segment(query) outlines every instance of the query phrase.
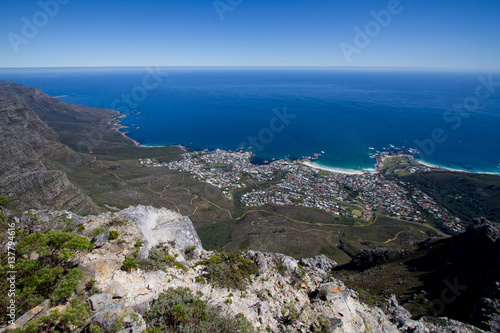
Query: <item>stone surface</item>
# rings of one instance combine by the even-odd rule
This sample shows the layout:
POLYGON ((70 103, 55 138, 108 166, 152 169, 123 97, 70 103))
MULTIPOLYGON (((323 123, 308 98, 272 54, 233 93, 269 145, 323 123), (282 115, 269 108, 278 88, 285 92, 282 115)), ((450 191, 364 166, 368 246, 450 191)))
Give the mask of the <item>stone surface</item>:
POLYGON ((142 316, 140 314, 136 313, 132 313, 128 314, 124 317, 123 322, 124 328, 119 331, 118 333, 141 333, 145 332, 147 328, 146 323, 142 316))
POLYGON ((112 295, 108 293, 103 293, 101 294, 97 294, 90 297, 87 300, 93 311, 99 311, 103 308, 110 304, 112 300, 112 295))
POLYGON ((109 237, 109 232, 103 232, 93 238, 92 241, 96 247, 96 248, 100 248, 101 247, 108 241, 109 237))
POLYGON ((147 258, 150 249, 158 244, 163 243, 169 244, 181 253, 191 246, 195 246, 198 250, 202 249, 201 241, 198 236, 191 221, 187 217, 170 210, 164 208, 160 209, 148 206, 138 206, 134 207, 130 207, 122 211, 121 216, 134 222, 142 236, 144 243, 139 258, 147 258))
POLYGON ((310 258, 302 258, 300 261, 301 265, 311 267, 315 267, 322 270, 326 272, 330 271, 337 266, 337 263, 333 260, 327 257, 323 254, 310 258))
POLYGON ((126 296, 127 292, 123 285, 117 282, 110 286, 109 290, 107 291, 111 294, 113 298, 122 298, 126 296))
POLYGON ((91 325, 96 325, 107 332, 111 329, 124 314, 124 303, 115 303, 113 304, 109 304, 102 308, 92 316, 91 321, 91 325))

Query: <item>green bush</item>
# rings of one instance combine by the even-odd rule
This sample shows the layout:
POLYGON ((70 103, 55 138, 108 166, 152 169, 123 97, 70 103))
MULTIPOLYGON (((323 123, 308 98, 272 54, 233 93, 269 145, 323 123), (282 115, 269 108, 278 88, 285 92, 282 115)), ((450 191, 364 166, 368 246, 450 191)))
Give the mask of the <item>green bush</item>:
POLYGON ((74 299, 65 311, 61 313, 57 310, 43 317, 32 320, 22 329, 16 329, 13 333, 41 333, 64 332, 70 332, 75 331, 75 328, 82 328, 91 314, 90 306, 84 300, 78 299, 74 299))
POLYGON ((199 276, 195 278, 195 282, 200 284, 204 285, 206 284, 206 280, 201 276, 199 276))
POLYGON ((241 256, 241 254, 231 253, 223 253, 219 255, 214 254, 207 260, 201 263, 207 266, 205 272, 208 282, 220 287, 229 288, 233 288, 243 290, 246 288, 246 281, 252 283, 250 275, 255 275, 258 269, 256 264, 252 261, 241 256))
POLYGON ((172 332, 176 333, 185 332, 207 333, 244 332, 253 332, 253 328, 243 315, 239 315, 235 318, 230 318, 224 314, 218 309, 208 306, 207 302, 196 296, 187 288, 170 288, 161 294, 157 300, 153 301, 150 308, 145 317, 150 332, 172 332))
POLYGON ((101 227, 99 228, 94 229, 90 232, 90 236, 95 237, 99 235, 104 232, 108 232, 108 229, 104 228, 105 227, 101 227))
POLYGON ((137 268, 139 265, 136 259, 132 257, 126 257, 124 261, 122 266, 121 269, 125 271, 130 272, 132 268, 137 268))
POLYGON ((187 269, 186 267, 177 261, 175 257, 169 254, 168 248, 158 246, 150 250, 149 254, 148 259, 141 261, 141 267, 146 271, 166 270, 167 267, 174 267, 180 270, 186 271, 187 269))
POLYGON ((10 203, 10 201, 6 196, 0 195, 0 206, 6 205, 10 203))
MULTIPOLYGON (((57 303, 66 299, 73 295, 75 287, 81 278, 82 273, 78 268, 74 268, 74 263, 69 259, 79 252, 88 252, 94 247, 86 238, 72 233, 57 231, 51 231, 45 234, 37 233, 29 234, 24 230, 16 229, 16 238, 18 242, 16 246, 17 255, 15 263, 8 263, 5 252, 0 254, 2 265, 0 271, 0 290, 9 290, 7 278, 9 271, 16 271, 16 313, 18 317, 39 304, 46 299, 50 298, 57 303), (28 259, 33 254, 38 254, 37 258, 28 259)), ((6 297, 0 300, 0 325, 4 325, 7 319, 6 314, 6 302, 10 301, 6 297)))
POLYGON ((117 231, 109 231, 109 238, 107 239, 111 240, 114 240, 118 238, 119 234, 117 231))

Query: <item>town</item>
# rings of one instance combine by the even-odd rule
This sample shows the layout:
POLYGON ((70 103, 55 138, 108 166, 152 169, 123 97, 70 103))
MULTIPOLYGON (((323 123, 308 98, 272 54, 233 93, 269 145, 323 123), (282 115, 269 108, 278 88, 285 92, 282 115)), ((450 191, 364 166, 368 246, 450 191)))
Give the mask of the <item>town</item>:
POLYGON ((148 167, 167 167, 173 170, 189 173, 197 180, 216 186, 228 200, 233 200, 235 190, 248 188, 248 191, 239 191, 239 198, 246 206, 253 207, 267 205, 300 206, 320 209, 336 215, 367 221, 373 220, 377 212, 406 221, 426 222, 424 215, 431 215, 456 233, 465 230, 465 226, 461 221, 435 202, 431 197, 401 180, 390 179, 378 172, 365 172, 361 174, 349 174, 322 170, 307 166, 298 161, 281 160, 262 165, 251 164, 251 152, 237 151, 232 152, 220 150, 212 151, 204 150, 184 153, 179 161, 167 162, 160 162, 150 159, 140 159, 139 164, 148 167))

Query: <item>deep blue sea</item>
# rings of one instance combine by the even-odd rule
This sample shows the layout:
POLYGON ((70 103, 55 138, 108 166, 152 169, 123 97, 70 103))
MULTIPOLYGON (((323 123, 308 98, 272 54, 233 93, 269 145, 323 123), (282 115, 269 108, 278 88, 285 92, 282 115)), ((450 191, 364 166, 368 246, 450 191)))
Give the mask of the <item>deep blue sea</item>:
POLYGON ((113 108, 128 116, 121 122, 128 127, 128 136, 147 146, 180 144, 193 149, 236 149, 242 146, 253 151, 262 161, 288 157, 296 158, 324 152, 318 162, 326 166, 349 169, 369 169, 375 166, 370 154, 395 147, 420 149, 420 159, 441 166, 477 172, 500 172, 500 73, 402 71, 321 69, 280 69, 150 68, 117 68, 111 69, 64 69, 24 70, 0 69, 0 80, 15 80, 24 85, 40 88, 48 94, 70 102, 102 108, 113 108))

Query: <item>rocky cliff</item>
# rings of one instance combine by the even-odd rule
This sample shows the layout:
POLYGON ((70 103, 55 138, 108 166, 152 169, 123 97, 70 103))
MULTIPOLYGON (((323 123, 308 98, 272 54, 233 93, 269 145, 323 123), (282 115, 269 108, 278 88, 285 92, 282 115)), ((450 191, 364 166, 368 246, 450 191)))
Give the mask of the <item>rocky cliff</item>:
POLYGON ((427 242, 420 245, 422 249, 427 251, 425 255, 409 262, 417 271, 432 271, 426 278, 425 282, 427 290, 439 300, 435 305, 435 310, 445 315, 453 316, 461 320, 470 322, 484 329, 496 332, 500 331, 500 263, 498 259, 500 255, 500 225, 483 219, 475 219, 473 225, 467 228, 465 232, 451 238, 435 242, 427 242), (444 290, 448 292, 442 301, 444 290), (445 302, 449 298, 450 302, 445 302))
POLYGON ((70 150, 59 142, 57 133, 41 120, 23 96, 28 95, 35 96, 42 94, 39 90, 22 87, 0 86, 0 160, 0 187, 2 194, 7 195, 15 206, 21 209, 37 208, 70 209, 76 212, 90 212, 95 211, 95 206, 90 199, 71 183, 64 172, 47 168, 43 158, 49 152, 70 150))
MULTIPOLYGON (((93 239, 96 248, 87 254, 82 254, 73 261, 83 273, 80 283, 76 288, 76 293, 87 298, 92 310, 92 317, 86 321, 87 331, 98 328, 109 332, 118 320, 125 327, 118 332, 145 332, 150 305, 167 289, 182 287, 189 289, 217 311, 233 318, 246 318, 256 331, 289 332, 478 332, 481 331, 461 323, 441 317, 439 325, 422 320, 412 320, 409 312, 397 304, 395 297, 389 298, 384 308, 374 307, 361 303, 356 292, 345 287, 343 283, 330 277, 328 273, 335 265, 334 261, 323 256, 299 260, 280 254, 251 251, 242 252, 233 256, 257 268, 243 280, 243 288, 229 288, 212 283, 213 277, 207 267, 221 259, 220 254, 204 251, 190 219, 168 210, 137 205, 119 212, 83 217, 71 214, 71 224, 65 226, 93 239), (131 258, 151 264, 153 254, 162 248, 162 269, 147 269, 148 266, 134 265, 124 270, 125 262, 131 258), (92 295, 87 294, 90 282, 98 291, 92 295)), ((24 226, 41 230, 59 215, 68 216, 68 212, 31 211, 29 217, 37 221, 36 225, 24 226)), ((21 318, 16 325, 25 325, 32 320, 50 312, 50 303, 45 302, 21 318)), ((58 306, 57 309, 64 311, 65 307, 58 306)), ((14 329, 11 325, 6 331, 14 329)))

